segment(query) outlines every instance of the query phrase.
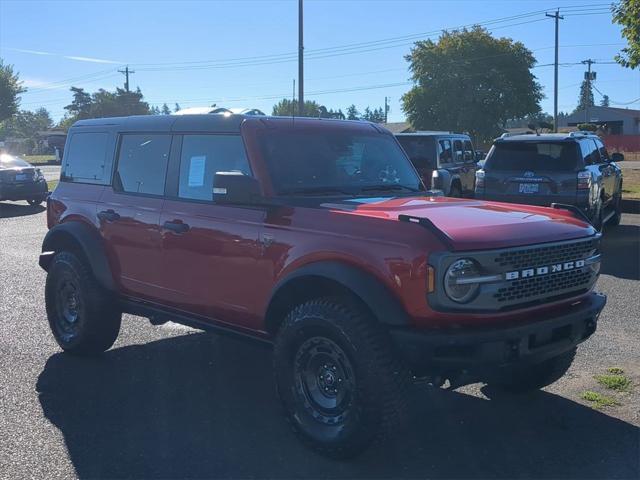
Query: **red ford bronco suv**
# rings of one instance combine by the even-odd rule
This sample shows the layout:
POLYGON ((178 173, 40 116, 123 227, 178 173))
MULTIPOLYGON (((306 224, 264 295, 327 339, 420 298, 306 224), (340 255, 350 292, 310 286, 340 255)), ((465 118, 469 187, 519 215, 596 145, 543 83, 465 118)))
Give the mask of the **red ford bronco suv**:
POLYGON ((451 387, 481 381, 518 392, 540 388, 560 378, 571 364, 578 344, 593 334, 606 298, 593 291, 600 267, 600 234, 571 208, 550 208, 426 196, 419 176, 392 134, 373 123, 334 120, 213 115, 153 116, 83 120, 70 128, 59 185, 48 199, 48 227, 39 264, 48 272, 45 291, 48 320, 57 342, 67 352, 80 355, 97 354, 110 348, 118 335, 123 312, 148 317, 154 325, 169 321, 273 342, 276 387, 293 429, 305 443, 330 456, 353 456, 399 423, 411 378, 420 377, 439 387, 448 381, 451 387))

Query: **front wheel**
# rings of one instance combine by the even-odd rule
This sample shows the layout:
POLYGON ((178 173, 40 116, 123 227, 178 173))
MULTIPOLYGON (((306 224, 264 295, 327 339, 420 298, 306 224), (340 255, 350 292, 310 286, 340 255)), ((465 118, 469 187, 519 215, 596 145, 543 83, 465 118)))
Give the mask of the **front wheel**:
POLYGON ((121 313, 117 308, 110 294, 99 285, 85 263, 71 252, 60 252, 55 255, 49 267, 45 289, 45 300, 48 319, 54 338, 63 350, 70 353, 82 355, 98 354, 110 348, 118 337, 121 321, 121 313))
POLYGON ((285 414, 294 431, 304 443, 323 454, 336 458, 348 458, 359 454, 374 440, 388 434, 393 427, 397 427, 404 413, 409 376, 396 359, 391 350, 389 340, 382 329, 364 309, 348 300, 337 298, 323 298, 306 302, 293 309, 284 321, 275 343, 274 362, 277 390, 285 410, 285 414))
POLYGON ((502 390, 514 393, 525 393, 538 390, 555 382, 561 378, 568 370, 572 364, 576 354, 577 348, 573 347, 570 351, 535 365, 517 368, 511 370, 496 381, 490 383, 490 386, 494 386, 502 390))

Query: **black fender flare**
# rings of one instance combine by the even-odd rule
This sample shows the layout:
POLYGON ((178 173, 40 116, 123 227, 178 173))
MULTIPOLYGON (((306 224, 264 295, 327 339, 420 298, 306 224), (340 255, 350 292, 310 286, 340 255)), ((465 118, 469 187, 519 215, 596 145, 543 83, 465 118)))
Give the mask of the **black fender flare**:
POLYGON ((115 291, 115 284, 104 246, 102 238, 96 230, 83 223, 74 221, 57 225, 50 229, 44 238, 39 263, 46 272, 55 253, 71 248, 79 252, 88 263, 95 278, 102 287, 111 291, 115 291))
POLYGON ((318 278, 334 282, 360 299, 371 311, 381 324, 396 326, 406 326, 411 323, 408 315, 399 301, 382 282, 369 273, 346 263, 335 261, 319 261, 304 266, 292 272, 279 281, 274 288, 267 309, 267 321, 274 299, 278 298, 278 294, 298 280, 306 278, 318 278))

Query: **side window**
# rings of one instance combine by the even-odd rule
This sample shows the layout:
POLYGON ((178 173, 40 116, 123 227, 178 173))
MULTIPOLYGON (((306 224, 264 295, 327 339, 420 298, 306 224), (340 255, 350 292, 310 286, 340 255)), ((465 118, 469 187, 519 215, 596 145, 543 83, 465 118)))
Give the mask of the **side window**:
POLYGON ((602 161, 609 161, 610 159, 608 152, 602 141, 598 140, 595 140, 596 146, 599 150, 602 161))
POLYGON ((70 138, 66 154, 63 175, 67 180, 85 183, 106 184, 109 180, 109 175, 105 163, 108 138, 108 133, 73 133, 70 138))
POLYGON ((593 140, 591 140, 592 146, 592 156, 593 162, 594 164, 598 164, 604 162, 604 159, 601 158, 600 152, 597 143, 593 140))
POLYGON ((456 163, 462 163, 463 161, 463 142, 460 140, 454 140, 453 145, 454 154, 454 158, 456 163))
POLYGON ((440 163, 450 163, 453 161, 452 148, 451 141, 449 140, 443 139, 438 141, 439 147, 439 155, 440 163))
POLYGON ((239 135, 184 135, 182 145, 178 194, 179 198, 213 201, 213 180, 216 172, 225 171, 239 171, 246 175, 251 175, 250 169, 242 139, 239 135))
POLYGON ((471 141, 465 139, 464 144, 464 161, 466 162, 470 162, 475 161, 475 153, 471 141))
POLYGON ((596 158, 594 154, 597 150, 593 141, 587 139, 579 141, 582 155, 585 165, 592 165, 596 163, 596 158))
POLYGON ((126 134, 121 137, 117 169, 114 178, 114 189, 123 192, 156 195, 164 195, 166 171, 171 144, 171 135, 161 134, 126 134))

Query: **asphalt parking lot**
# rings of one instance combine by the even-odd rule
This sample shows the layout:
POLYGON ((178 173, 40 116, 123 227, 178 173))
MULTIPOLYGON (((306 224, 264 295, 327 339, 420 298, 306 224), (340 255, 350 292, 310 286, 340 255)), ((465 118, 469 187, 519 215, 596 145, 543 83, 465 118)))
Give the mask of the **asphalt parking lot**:
POLYGON ((416 386, 411 403, 411 426, 402 435, 350 462, 330 461, 309 452, 298 443, 284 423, 272 383, 269 348, 169 324, 158 328, 139 318, 127 316, 115 348, 95 359, 81 359, 61 354, 48 329, 43 300, 44 274, 37 265, 40 244, 46 230, 44 210, 17 203, 0 203, 0 473, 0 478, 122 478, 247 477, 296 478, 604 478, 638 478, 640 474, 640 321, 640 215, 624 215, 622 226, 605 233, 603 273, 597 287, 610 296, 596 335, 580 348, 577 360, 565 379, 531 396, 500 395, 479 384, 451 391, 416 386), (593 376, 612 366, 622 367, 635 383, 635 390, 620 397, 621 406, 596 410, 580 399, 580 392, 594 387, 593 376))

